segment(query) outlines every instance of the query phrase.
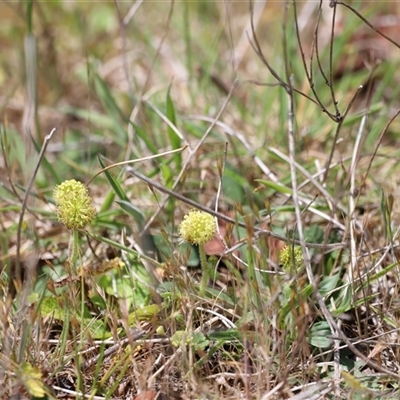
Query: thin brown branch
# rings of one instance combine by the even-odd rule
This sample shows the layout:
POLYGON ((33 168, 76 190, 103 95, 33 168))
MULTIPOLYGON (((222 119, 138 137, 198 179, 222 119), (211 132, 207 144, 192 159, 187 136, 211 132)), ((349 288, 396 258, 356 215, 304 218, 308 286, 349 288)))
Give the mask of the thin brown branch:
POLYGON ((20 290, 22 285, 22 273, 20 255, 21 246, 22 226, 25 212, 27 208, 27 204, 32 188, 37 173, 47 147, 53 135, 57 128, 53 128, 49 135, 46 136, 40 152, 38 158, 38 160, 28 184, 23 201, 19 218, 17 230, 16 253, 15 267, 12 280, 10 278, 11 288, 10 286, 11 291, 10 295, 13 296, 15 292, 20 290), (13 278, 15 281, 13 282, 13 278))
POLYGON ((311 90, 316 100, 322 111, 326 113, 334 122, 339 122, 338 117, 330 112, 323 104, 318 95, 317 91, 315 90, 315 86, 313 81, 308 70, 306 61, 305 54, 300 36, 300 32, 298 22, 298 18, 296 2, 295 0, 292 0, 294 11, 294 17, 295 25, 297 40, 305 73, 311 90))
POLYGON ((325 182, 328 176, 329 172, 329 165, 331 164, 339 135, 341 131, 342 126, 355 100, 360 93, 363 87, 360 85, 355 92, 346 109, 344 113, 340 118, 338 123, 333 141, 329 155, 325 165, 325 173, 323 178, 323 182, 325 182))
MULTIPOLYGON (((148 184, 151 188, 153 187, 162 192, 167 194, 169 197, 173 197, 200 210, 204 211, 224 221, 234 225, 237 225, 244 228, 248 228, 248 225, 213 210, 213 209, 206 207, 167 188, 157 182, 152 180, 141 174, 129 166, 127 172, 148 184)), ((282 241, 297 244, 301 241, 289 239, 288 238, 265 229, 254 227, 255 237, 257 239, 262 236, 273 237, 282 241)), ((325 245, 307 242, 305 242, 307 247, 314 248, 331 250, 346 247, 347 243, 336 243, 325 245)))
POLYGON ((340 114, 339 110, 337 106, 337 102, 333 86, 333 50, 335 33, 336 15, 336 5, 335 7, 334 5, 333 10, 331 29, 331 33, 329 51, 329 82, 327 82, 327 83, 330 88, 333 104, 335 108, 336 113, 335 113, 337 118, 340 119, 340 114))
POLYGON ((342 5, 350 10, 358 17, 368 26, 378 34, 400 49, 400 44, 393 39, 386 35, 373 25, 354 8, 350 5, 346 3, 339 1, 335 1, 336 6, 337 4, 342 5))

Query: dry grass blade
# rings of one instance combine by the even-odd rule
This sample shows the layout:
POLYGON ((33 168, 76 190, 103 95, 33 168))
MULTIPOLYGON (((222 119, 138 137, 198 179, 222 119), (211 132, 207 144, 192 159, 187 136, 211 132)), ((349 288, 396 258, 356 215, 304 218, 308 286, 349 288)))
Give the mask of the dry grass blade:
POLYGON ((109 400, 266 399, 399 398, 400 205, 398 140, 400 100, 398 4, 332 1, 236 2, 135 2, 9 2, 0 4, 2 53, 0 57, 0 122, 2 154, 0 164, 0 398, 67 398, 109 400), (50 132, 42 145, 24 140, 28 131, 40 138, 42 132, 50 132), (37 147, 38 161, 30 165, 32 144, 37 147))
POLYGON ((46 149, 52 137, 56 130, 56 128, 53 128, 49 135, 46 136, 40 152, 38 156, 38 160, 28 183, 23 201, 19 218, 17 233, 17 243, 16 247, 17 249, 15 265, 15 271, 12 273, 13 279, 10 280, 11 284, 9 291, 9 295, 13 298, 15 294, 21 290, 22 286, 22 278, 20 258, 22 227, 24 216, 26 210, 29 197, 31 195, 31 191, 42 160, 44 156, 46 149))

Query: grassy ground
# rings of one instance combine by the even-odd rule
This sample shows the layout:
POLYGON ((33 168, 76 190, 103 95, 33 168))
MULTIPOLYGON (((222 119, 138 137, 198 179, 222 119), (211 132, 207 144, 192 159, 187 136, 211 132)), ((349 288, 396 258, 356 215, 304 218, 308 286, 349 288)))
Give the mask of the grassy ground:
POLYGON ((395 399, 399 398, 399 265, 398 142, 400 98, 398 4, 391 2, 369 3, 315 2, 61 2, 24 1, 1 3, 0 106, 1 119, 0 198, 0 399, 74 398, 79 399, 395 399), (189 211, 195 208, 215 217, 208 226, 180 225, 189 211), (91 200, 82 189, 60 189, 61 182, 74 179, 87 185, 91 200), (216 222, 216 235, 203 244, 202 235, 216 222), (91 219, 92 203, 97 215, 91 219))

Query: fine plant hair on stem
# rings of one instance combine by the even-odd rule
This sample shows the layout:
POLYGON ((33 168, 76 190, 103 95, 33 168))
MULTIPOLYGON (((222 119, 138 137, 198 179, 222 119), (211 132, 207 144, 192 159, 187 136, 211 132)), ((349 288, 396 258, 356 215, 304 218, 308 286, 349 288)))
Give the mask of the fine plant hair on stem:
POLYGON ((25 193, 22 205, 17 228, 16 258, 15 262, 15 266, 14 277, 16 281, 16 288, 12 278, 10 281, 10 285, 11 292, 10 294, 13 298, 16 289, 20 290, 21 288, 22 281, 21 264, 20 255, 21 239, 22 225, 27 204, 35 178, 39 169, 41 161, 44 156, 47 147, 53 135, 57 128, 53 128, 50 133, 50 134, 45 137, 43 145, 39 154, 37 162, 32 175, 28 183, 25 193))

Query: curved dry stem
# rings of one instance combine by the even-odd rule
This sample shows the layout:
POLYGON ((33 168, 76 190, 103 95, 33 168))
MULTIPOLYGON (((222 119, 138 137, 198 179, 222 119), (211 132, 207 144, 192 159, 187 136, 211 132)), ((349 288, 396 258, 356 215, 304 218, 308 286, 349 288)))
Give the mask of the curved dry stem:
POLYGON ((328 84, 329 81, 323 69, 319 54, 318 37, 320 20, 322 15, 322 0, 320 0, 320 3, 315 27, 310 58, 310 76, 313 81, 313 55, 315 50, 318 67, 321 74, 325 80, 326 83, 328 84))
POLYGON ((358 17, 368 26, 378 34, 400 49, 400 44, 386 35, 378 29, 372 24, 355 9, 352 6, 341 1, 335 1, 335 5, 341 5, 349 9, 350 10, 358 17))
POLYGON ((290 88, 289 87, 287 83, 283 81, 283 80, 272 67, 266 59, 261 49, 255 30, 254 19, 253 17, 254 13, 253 4, 250 0, 251 28, 254 42, 254 44, 248 36, 249 41, 251 46, 259 58, 267 68, 271 74, 279 83, 286 91, 290 88))
POLYGON ((349 103, 344 113, 340 118, 338 123, 333 141, 328 158, 325 165, 325 173, 323 179, 323 183, 324 181, 325 183, 329 173, 329 165, 331 164, 336 146, 336 145, 341 129, 346 117, 348 114, 355 100, 360 93, 363 87, 361 84, 357 89, 349 103))
POLYGON ((333 7, 331 30, 330 44, 329 51, 329 82, 327 82, 327 83, 330 88, 331 95, 336 114, 336 118, 340 119, 340 114, 339 110, 337 106, 337 102, 333 86, 333 55, 334 37, 336 18, 336 6, 333 7))
POLYGON ((10 295, 13 296, 15 295, 16 291, 20 290, 22 285, 22 272, 20 258, 21 239, 22 231, 22 226, 25 212, 27 208, 27 204, 32 188, 37 173, 47 147, 53 135, 57 128, 53 128, 50 133, 50 134, 46 136, 40 152, 38 158, 38 160, 28 184, 24 197, 19 218, 17 230, 16 251, 16 257, 14 270, 13 277, 15 280, 15 284, 13 280, 14 279, 10 279, 10 295))
POLYGON ((113 168, 117 167, 134 163, 146 161, 157 158, 183 151, 187 148, 186 144, 184 147, 169 151, 137 159, 133 160, 128 160, 112 164, 102 169, 96 173, 90 178, 86 184, 86 186, 90 186, 88 185, 98 176, 102 173, 113 168))
POLYGON ((400 107, 393 116, 388 122, 382 131, 379 137, 373 153, 369 162, 366 173, 365 172, 363 180, 362 182, 362 186, 365 182, 365 181, 369 175, 370 170, 373 162, 376 156, 381 143, 384 136, 395 119, 399 116, 400 112, 400 107))
POLYGON ((292 0, 294 11, 294 17, 297 40, 300 52, 304 70, 306 74, 307 79, 309 83, 310 88, 312 92, 315 97, 317 104, 321 107, 322 111, 326 113, 333 121, 338 122, 341 120, 336 115, 332 113, 324 106, 317 93, 315 89, 314 83, 310 71, 308 71, 305 55, 302 43, 300 36, 298 21, 298 16, 297 12, 296 1, 292 0))

